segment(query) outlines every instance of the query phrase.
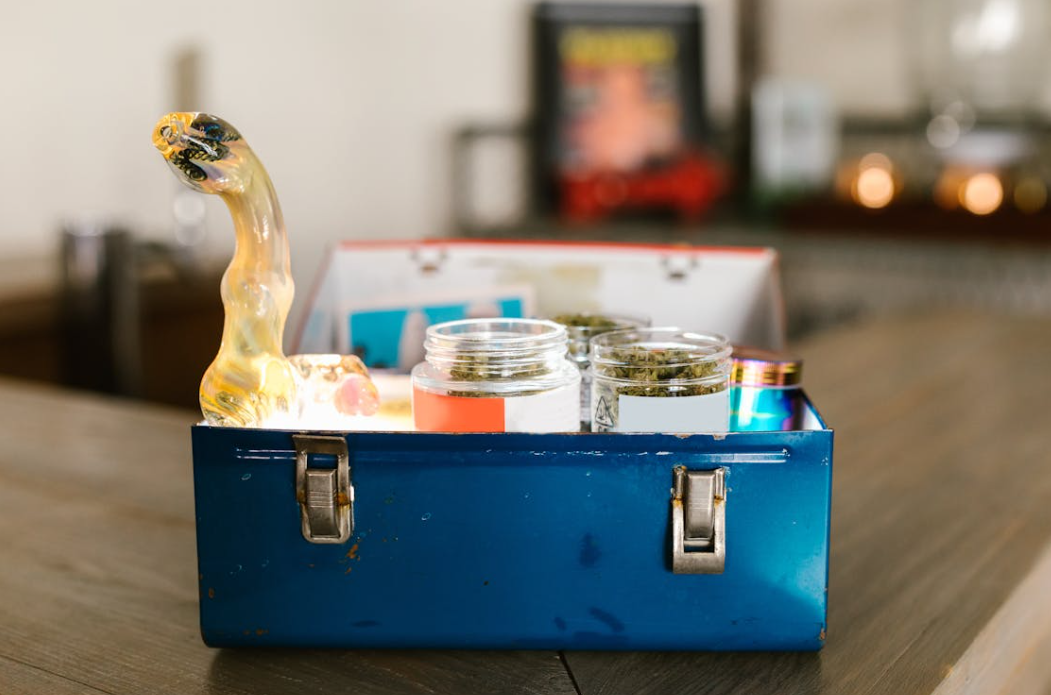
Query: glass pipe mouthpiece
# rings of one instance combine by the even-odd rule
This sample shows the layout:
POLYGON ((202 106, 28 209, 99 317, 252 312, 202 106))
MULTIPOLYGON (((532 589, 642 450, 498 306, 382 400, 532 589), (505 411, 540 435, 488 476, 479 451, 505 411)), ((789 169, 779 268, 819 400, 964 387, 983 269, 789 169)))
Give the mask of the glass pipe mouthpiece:
MULTIPOLYGON (((223 119, 208 114, 180 112, 172 112, 161 118, 153 129, 152 140, 154 145, 161 153, 181 182, 201 192, 219 194, 223 192, 243 189, 246 177, 252 174, 252 164, 242 161, 248 158, 256 159, 235 128, 223 119)), ((255 165, 261 167, 256 160, 255 165)))

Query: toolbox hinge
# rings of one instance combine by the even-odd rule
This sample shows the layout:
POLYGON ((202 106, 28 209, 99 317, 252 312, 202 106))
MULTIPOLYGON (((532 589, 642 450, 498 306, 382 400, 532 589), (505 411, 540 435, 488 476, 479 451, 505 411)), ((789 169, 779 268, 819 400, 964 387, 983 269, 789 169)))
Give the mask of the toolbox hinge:
POLYGON ((343 437, 293 434, 296 456, 296 496, 301 512, 301 528, 304 538, 311 543, 343 543, 349 539, 353 530, 353 506, 354 490, 351 484, 348 447, 343 437), (336 457, 335 469, 309 467, 310 454, 328 454, 336 457))
POLYGON ((726 494, 723 469, 703 471, 689 471, 684 467, 676 467, 674 471, 671 506, 672 570, 677 574, 722 574, 725 563, 726 539, 725 518, 726 494))

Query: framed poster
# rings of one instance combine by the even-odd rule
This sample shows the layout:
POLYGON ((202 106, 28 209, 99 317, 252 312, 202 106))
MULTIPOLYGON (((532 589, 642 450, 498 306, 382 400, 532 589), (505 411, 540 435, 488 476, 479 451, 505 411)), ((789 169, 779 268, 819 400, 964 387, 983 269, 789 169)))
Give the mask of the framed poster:
POLYGON ((697 5, 580 4, 540 3, 533 11, 535 138, 534 149, 534 188, 540 210, 559 212, 571 222, 597 220, 620 211, 670 209, 690 218, 701 214, 721 188, 721 173, 714 161, 703 152, 706 130, 701 58, 702 13, 697 5))

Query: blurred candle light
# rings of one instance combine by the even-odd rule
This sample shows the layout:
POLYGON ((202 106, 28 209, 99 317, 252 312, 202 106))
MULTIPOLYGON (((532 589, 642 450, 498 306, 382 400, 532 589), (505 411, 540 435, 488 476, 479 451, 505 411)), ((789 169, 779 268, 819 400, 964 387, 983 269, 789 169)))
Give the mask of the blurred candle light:
POLYGON ((895 192, 895 184, 891 160, 881 153, 870 153, 861 158, 858 169, 858 173, 853 183, 851 193, 855 202, 867 208, 876 209, 886 207, 893 199, 895 192))
POLYGON ((999 179, 992 173, 983 172, 972 175, 965 181, 960 189, 960 204, 971 213, 977 215, 988 215, 998 209, 1003 200, 1003 187, 999 179))
POLYGON ((1013 197, 1015 206, 1022 212, 1030 214, 1038 212, 1047 204, 1047 190, 1043 181, 1038 177, 1027 177, 1020 180, 1014 189, 1013 197))

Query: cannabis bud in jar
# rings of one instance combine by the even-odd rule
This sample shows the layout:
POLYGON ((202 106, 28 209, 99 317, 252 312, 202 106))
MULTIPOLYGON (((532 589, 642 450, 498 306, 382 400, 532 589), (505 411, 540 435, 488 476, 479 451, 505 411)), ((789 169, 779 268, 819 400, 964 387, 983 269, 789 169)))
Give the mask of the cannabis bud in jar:
POLYGON ((717 335, 686 332, 673 328, 643 328, 611 332, 593 338, 590 343, 592 383, 592 428, 597 431, 662 432, 727 432, 729 423, 729 376, 731 348, 725 338, 717 335))
POLYGON ((645 318, 611 314, 587 313, 564 313, 552 317, 553 321, 565 327, 567 332, 569 359, 577 365, 582 375, 580 407, 581 429, 586 431, 591 429, 591 387, 589 366, 590 362, 589 344, 592 337, 613 331, 649 326, 649 319, 645 318))
MULTIPOLYGON (((542 352, 525 350, 513 364, 508 364, 500 358, 478 353, 464 352, 448 370, 449 377, 454 381, 471 382, 493 382, 506 383, 550 373, 552 366, 547 363, 542 352)), ((487 390, 468 390, 454 395, 466 397, 483 396, 487 394, 487 390)))
POLYGON ((580 375, 576 367, 565 359, 567 349, 565 328, 550 321, 519 319, 468 319, 428 327, 425 340, 426 360, 413 369, 413 416, 416 429, 422 431, 498 432, 544 432, 577 431, 580 375))

